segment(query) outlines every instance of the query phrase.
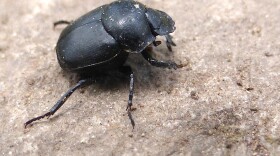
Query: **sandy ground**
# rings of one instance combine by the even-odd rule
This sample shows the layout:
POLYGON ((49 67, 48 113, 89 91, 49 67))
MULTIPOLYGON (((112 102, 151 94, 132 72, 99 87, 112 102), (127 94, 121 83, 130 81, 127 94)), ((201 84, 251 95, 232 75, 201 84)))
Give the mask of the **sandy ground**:
POLYGON ((177 44, 172 53, 168 52, 164 44, 154 49, 157 58, 164 60, 172 59, 187 66, 177 70, 160 69, 151 66, 140 56, 133 55, 128 62, 132 67, 136 74, 135 91, 133 102, 136 109, 133 113, 136 125, 133 131, 125 111, 129 89, 128 80, 123 76, 112 78, 107 78, 104 83, 92 85, 78 90, 56 114, 49 119, 43 119, 24 130, 23 123, 29 119, 48 111, 64 92, 78 80, 76 75, 62 71, 57 62, 54 48, 58 37, 64 26, 60 26, 54 30, 51 23, 62 19, 71 20, 101 5, 112 1, 84 0, 80 2, 75 0, 0 0, 0 141, 0 155, 217 155, 279 155, 280 151, 280 13, 280 0, 265 0, 188 0, 140 0, 144 4, 164 11, 171 15, 176 22, 177 29, 173 35, 177 44))

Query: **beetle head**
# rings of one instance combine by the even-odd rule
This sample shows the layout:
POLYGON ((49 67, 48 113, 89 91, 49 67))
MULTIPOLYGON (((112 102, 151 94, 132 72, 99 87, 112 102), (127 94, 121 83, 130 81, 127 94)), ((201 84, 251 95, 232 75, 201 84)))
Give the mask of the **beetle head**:
POLYGON ((157 36, 158 35, 166 35, 175 31, 175 23, 169 15, 162 11, 149 8, 147 8, 146 12, 146 16, 150 24, 151 28, 157 36))

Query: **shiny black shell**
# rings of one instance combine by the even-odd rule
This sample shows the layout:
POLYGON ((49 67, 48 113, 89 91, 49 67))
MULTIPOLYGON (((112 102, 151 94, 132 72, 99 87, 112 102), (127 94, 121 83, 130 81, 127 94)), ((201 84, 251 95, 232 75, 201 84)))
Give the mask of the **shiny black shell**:
POLYGON ((127 58, 129 53, 140 53, 155 40, 157 35, 165 35, 175 31, 174 22, 165 12, 148 8, 139 2, 131 0, 119 0, 95 9, 82 16, 66 27, 62 32, 57 42, 56 51, 59 64, 64 69, 79 73, 102 72, 116 69, 123 65, 127 58))

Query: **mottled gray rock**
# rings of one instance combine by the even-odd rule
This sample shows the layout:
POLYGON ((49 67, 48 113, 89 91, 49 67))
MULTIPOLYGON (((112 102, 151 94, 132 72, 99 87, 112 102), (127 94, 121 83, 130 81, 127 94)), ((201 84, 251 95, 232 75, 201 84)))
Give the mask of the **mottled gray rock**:
MULTIPOLYGON (((135 94, 133 101, 135 110, 133 114, 137 125, 133 131, 125 111, 128 95, 128 80, 122 77, 107 80, 105 84, 95 84, 77 91, 57 113, 49 119, 44 119, 34 123, 31 127, 23 129, 23 123, 29 119, 49 110, 62 94, 78 80, 76 76, 62 71, 57 62, 54 48, 63 25, 53 31, 52 22, 63 19, 71 20, 76 18, 88 11, 111 1, 107 0, 100 1, 86 0, 82 1, 68 0, 55 1, 25 0, 21 1, 11 0, 0 0, 0 140, 0 155, 237 155, 280 155, 280 38, 280 0, 265 1, 261 0, 234 1, 226 0, 191 1, 177 0, 140 0, 145 4, 151 7, 163 10, 172 16, 176 23, 177 28, 173 36, 177 46, 173 48, 173 53, 168 52, 164 44, 155 49, 157 57, 163 59, 173 59, 187 66, 177 70, 164 70, 152 67, 142 58, 135 62, 129 61, 136 73, 135 94)), ((132 58, 139 57, 133 54, 132 58)))

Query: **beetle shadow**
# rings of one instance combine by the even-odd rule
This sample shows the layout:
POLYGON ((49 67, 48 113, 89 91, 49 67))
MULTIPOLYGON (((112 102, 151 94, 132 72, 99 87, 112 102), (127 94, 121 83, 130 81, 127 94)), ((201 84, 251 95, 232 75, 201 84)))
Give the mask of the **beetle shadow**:
POLYGON ((102 90, 106 92, 106 91, 110 91, 121 90, 128 87, 130 82, 130 74, 126 73, 124 73, 117 71, 113 71, 115 72, 106 73, 106 75, 97 75, 97 80, 90 86, 95 86, 89 88, 93 89, 97 88, 102 90))
MULTIPOLYGON (((131 53, 126 61, 125 66, 130 66, 134 74, 134 81, 135 87, 134 91, 136 92, 140 90, 149 91, 165 92, 169 93, 173 90, 174 86, 178 81, 179 75, 179 71, 172 69, 166 69, 158 67, 153 66, 147 61, 143 57, 140 53, 131 53)), ((105 92, 108 91, 125 90, 129 90, 130 77, 130 73, 124 73, 117 71, 111 72, 105 75, 96 75, 92 77, 96 77, 97 81, 89 85, 81 88, 83 93, 86 89, 90 92, 94 92, 97 88, 105 92)), ((170 51, 166 48, 165 44, 162 45, 155 48, 151 51, 154 58, 161 60, 173 60, 174 56, 174 51, 170 51)), ((81 77, 77 74, 70 74, 66 71, 62 71, 62 76, 70 82, 70 86, 74 86, 78 81, 81 77)))
MULTIPOLYGON (((131 53, 126 61, 125 65, 131 67, 134 74, 134 81, 135 87, 134 91, 136 92, 140 90, 149 92, 152 91, 162 92, 166 91, 168 93, 172 92, 179 78, 179 70, 169 69, 162 68, 153 66, 147 61, 143 57, 140 53, 134 54, 136 53, 131 53)), ((105 91, 111 90, 110 91, 126 89, 128 90, 130 80, 129 79, 129 74, 125 73, 115 72, 112 75, 106 76, 101 81, 97 83, 97 87, 101 89, 105 91)), ((168 51, 165 45, 163 45, 158 47, 151 51, 154 58, 164 61, 170 60, 174 61, 174 56, 174 52, 168 51)), ((175 61, 177 63, 179 61, 175 61)))
MULTIPOLYGON (((178 70, 170 69, 166 69, 158 67, 153 66, 147 61, 143 58, 141 54, 131 54, 128 59, 127 64, 131 66, 135 74, 135 79, 136 79, 135 83, 141 90, 154 91, 160 92, 165 91, 169 93, 173 90, 174 86, 178 80, 178 76, 179 72, 178 70)), ((166 61, 167 60, 172 60, 174 53, 170 52, 166 49, 163 49, 166 47, 161 47, 152 52, 152 55, 158 60, 166 61)))

